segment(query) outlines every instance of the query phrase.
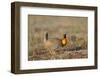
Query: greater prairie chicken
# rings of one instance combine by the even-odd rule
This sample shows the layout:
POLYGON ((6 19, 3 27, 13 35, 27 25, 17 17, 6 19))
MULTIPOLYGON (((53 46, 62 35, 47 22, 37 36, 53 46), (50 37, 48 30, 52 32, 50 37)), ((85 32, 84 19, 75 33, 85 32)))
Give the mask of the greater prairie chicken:
POLYGON ((60 40, 59 38, 51 38, 49 37, 47 32, 45 33, 44 42, 45 48, 50 49, 55 49, 59 47, 60 45, 61 47, 60 40))
POLYGON ((61 45, 64 46, 68 44, 68 36, 67 38, 65 33, 63 39, 61 39, 61 45))

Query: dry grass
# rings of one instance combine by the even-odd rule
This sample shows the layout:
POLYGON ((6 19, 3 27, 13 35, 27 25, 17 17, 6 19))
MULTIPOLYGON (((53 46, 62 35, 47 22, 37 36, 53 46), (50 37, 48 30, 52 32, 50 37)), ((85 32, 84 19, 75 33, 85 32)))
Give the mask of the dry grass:
POLYGON ((56 49, 50 50, 46 49, 42 47, 41 49, 41 47, 37 48, 32 51, 30 57, 29 55, 29 60, 48 60, 53 59, 51 60, 56 59, 72 59, 83 58, 87 58, 88 57, 87 53, 88 55, 87 51, 88 53, 87 49, 87 45, 83 44, 80 46, 76 46, 72 44, 73 45, 70 44, 68 45, 67 45, 64 47, 60 47, 56 49))
POLYGON ((28 23, 29 27, 28 28, 28 60, 42 60, 59 59, 71 59, 82 58, 86 58, 88 57, 87 44, 87 18, 85 17, 67 17, 45 16, 38 16, 34 15, 36 16, 29 15, 28 18, 29 18, 28 23), (69 43, 64 47, 60 47, 57 49, 45 49, 43 45, 44 32, 47 31, 49 33, 50 37, 53 37, 62 38, 62 35, 65 33, 67 33, 67 37, 69 38, 69 43), (72 37, 73 35, 77 38, 76 39, 75 41, 71 39, 71 35, 72 37))

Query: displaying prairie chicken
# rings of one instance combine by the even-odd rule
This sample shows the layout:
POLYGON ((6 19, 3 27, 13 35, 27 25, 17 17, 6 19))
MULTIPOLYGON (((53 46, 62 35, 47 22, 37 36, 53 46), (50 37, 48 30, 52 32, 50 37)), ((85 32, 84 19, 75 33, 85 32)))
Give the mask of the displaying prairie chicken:
POLYGON ((64 46, 68 44, 68 37, 67 39, 66 35, 65 33, 63 39, 61 39, 61 45, 64 46))

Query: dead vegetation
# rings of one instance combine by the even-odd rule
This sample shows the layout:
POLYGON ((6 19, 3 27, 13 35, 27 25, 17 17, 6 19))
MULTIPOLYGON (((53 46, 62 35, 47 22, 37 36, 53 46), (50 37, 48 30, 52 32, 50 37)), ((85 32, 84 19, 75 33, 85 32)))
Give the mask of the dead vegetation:
POLYGON ((87 58, 88 57, 87 52, 87 41, 86 43, 83 39, 81 40, 77 39, 80 41, 75 41, 74 43, 70 43, 63 47, 59 47, 55 49, 50 50, 52 49, 48 50, 50 49, 46 49, 42 46, 43 47, 39 47, 37 48, 32 51, 32 54, 29 58, 29 60, 48 60, 53 59, 51 60, 56 59, 72 59, 83 58, 87 58))

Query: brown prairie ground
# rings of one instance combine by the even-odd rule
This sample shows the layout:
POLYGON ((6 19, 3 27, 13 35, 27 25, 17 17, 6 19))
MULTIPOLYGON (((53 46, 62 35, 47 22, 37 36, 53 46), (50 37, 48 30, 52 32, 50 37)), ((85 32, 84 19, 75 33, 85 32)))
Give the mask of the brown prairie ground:
POLYGON ((63 51, 62 53, 62 49, 60 52, 56 52, 56 54, 54 55, 52 55, 48 52, 47 51, 43 52, 38 52, 40 53, 36 52, 35 51, 35 55, 31 56, 29 56, 29 60, 47 60, 60 59, 76 59, 83 58, 87 58, 87 50, 73 51, 63 51))
POLYGON ((62 16, 50 16, 34 15, 29 15, 28 18, 28 60, 44 60, 61 59, 73 59, 86 58, 88 57, 87 42, 88 42, 87 37, 87 19, 88 21, 87 17, 72 17, 64 16, 66 17, 62 16), (69 40, 69 42, 66 46, 57 48, 58 49, 45 49, 44 46, 44 42, 43 44, 44 38, 44 32, 48 32, 49 36, 52 38, 57 38, 61 39, 63 34, 66 33, 69 40), (73 36, 77 37, 76 38, 76 40, 74 41, 70 38, 73 36))

